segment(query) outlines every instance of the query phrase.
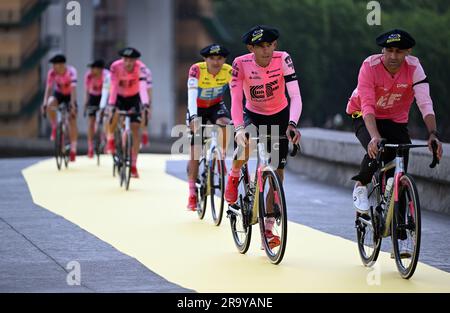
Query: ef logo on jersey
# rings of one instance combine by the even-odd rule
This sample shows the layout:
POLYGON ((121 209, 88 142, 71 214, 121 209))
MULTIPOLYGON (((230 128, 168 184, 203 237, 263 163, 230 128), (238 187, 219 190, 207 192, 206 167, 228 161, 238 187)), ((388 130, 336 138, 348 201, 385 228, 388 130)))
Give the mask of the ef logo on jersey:
POLYGON ((221 87, 209 88, 202 89, 200 93, 200 98, 205 99, 213 99, 219 97, 223 92, 224 87, 222 85, 221 87))
POLYGON ((279 87, 278 82, 279 81, 275 80, 273 81, 268 83, 264 85, 260 85, 252 86, 250 88, 250 94, 253 99, 258 99, 269 98, 273 96, 275 89, 276 91, 279 87))
POLYGON ((382 109, 388 109, 393 107, 395 102, 399 100, 402 96, 402 94, 398 94, 392 93, 394 94, 388 94, 385 96, 381 96, 377 102, 376 107, 382 109))

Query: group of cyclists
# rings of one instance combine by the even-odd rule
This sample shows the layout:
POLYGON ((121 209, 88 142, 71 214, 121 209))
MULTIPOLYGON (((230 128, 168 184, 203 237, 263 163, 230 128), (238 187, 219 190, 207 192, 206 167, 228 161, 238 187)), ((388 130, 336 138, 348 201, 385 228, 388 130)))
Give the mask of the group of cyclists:
MULTIPOLYGON (((187 107, 187 122, 192 135, 199 132, 202 124, 207 122, 221 126, 234 125, 234 143, 248 152, 249 146, 248 132, 250 126, 260 130, 264 128, 269 136, 280 136, 279 144, 270 144, 267 150, 278 155, 277 173, 283 181, 289 141, 298 145, 301 135, 297 127, 302 111, 302 100, 298 81, 292 58, 286 51, 277 51, 277 43, 280 35, 278 29, 264 25, 255 25, 242 36, 242 41, 250 53, 235 58, 231 66, 225 62, 230 50, 219 44, 211 44, 199 51, 204 61, 193 64, 189 70, 187 85, 188 100, 187 107), (231 96, 231 113, 224 103, 224 94, 229 87, 231 96), (271 126, 277 126, 279 134, 271 133, 271 126)), ((361 214, 368 214, 369 208, 367 186, 378 167, 373 161, 376 157, 381 137, 392 143, 411 143, 407 127, 410 108, 415 98, 428 131, 428 143, 431 152, 431 142, 436 141, 438 158, 442 158, 442 146, 440 142, 427 77, 417 57, 411 55, 416 40, 404 30, 393 29, 376 38, 376 44, 382 48, 381 53, 372 55, 364 60, 360 69, 357 86, 347 103, 346 112, 352 120, 355 134, 366 152, 362 161, 359 173, 351 179, 356 181, 353 193, 354 209, 361 214)), ((90 64, 91 69, 86 75, 86 106, 106 106, 111 123, 107 123, 107 152, 114 151, 113 132, 118 120, 113 108, 124 110, 134 108, 148 117, 151 103, 151 71, 139 60, 140 54, 135 48, 125 48, 119 53, 122 58, 111 65, 109 71, 104 68, 104 63, 97 61, 90 64)), ((54 66, 49 72, 42 110, 55 106, 63 101, 70 105, 71 117, 70 121, 71 135, 70 160, 75 161, 77 133, 76 120, 76 90, 77 74, 74 68, 65 64, 65 56, 57 55, 50 60, 54 66)), ((189 194, 187 209, 197 211, 197 199, 196 180, 198 175, 200 146, 192 138, 188 175, 189 194)), ((233 158, 226 185, 225 198, 229 204, 235 203, 238 195, 238 181, 241 168, 248 160, 248 153, 245 158, 233 158)), ((139 131, 142 115, 136 115, 131 125, 134 138, 132 176, 138 177, 136 165, 139 148, 139 131)), ((279 244, 279 238, 270 231, 275 219, 268 216, 265 221, 266 237, 273 247, 279 244)), ((92 131, 93 127, 92 112, 89 124, 89 156, 92 156, 92 131)), ((55 125, 54 111, 48 110, 54 139, 55 125)), ((225 155, 228 139, 223 132, 223 152, 225 155)), ((387 162, 396 156, 385 152, 384 157, 387 162)), ((405 167, 408 161, 406 156, 405 167)))
MULTIPOLYGON (((282 180, 288 149, 288 140, 298 144, 300 140, 300 133, 297 128, 302 109, 302 100, 298 82, 292 59, 287 52, 276 50, 279 33, 276 28, 258 24, 243 35, 242 40, 250 53, 234 58, 231 69, 225 61, 229 51, 224 47, 215 43, 199 51, 205 61, 193 65, 189 72, 188 85, 188 120, 192 133, 196 132, 201 121, 221 125, 227 124, 231 119, 235 132, 235 144, 248 149, 249 143, 247 135, 250 124, 259 129, 265 125, 269 135, 271 126, 277 125, 280 133, 286 135, 286 139, 280 139, 279 146, 270 146, 271 153, 278 153, 279 162, 277 172, 282 180), (231 92, 231 115, 223 103, 223 94, 228 84, 231 92), (290 100, 286 97, 286 89, 290 100)), ((358 78, 358 84, 348 101, 346 112, 352 119, 355 133, 366 152, 362 161, 359 174, 351 178, 356 181, 353 193, 354 208, 361 214, 368 214, 369 207, 367 186, 377 168, 374 160, 378 152, 378 145, 382 137, 393 143, 411 143, 407 127, 409 111, 415 98, 429 133, 428 142, 431 151, 431 142, 435 141, 438 147, 437 152, 438 158, 442 158, 442 146, 440 142, 427 78, 418 58, 411 55, 415 40, 405 30, 393 29, 376 38, 376 42, 382 49, 381 53, 369 56, 362 64, 358 78)), ((230 205, 237 201, 238 183, 241 168, 248 159, 243 160, 233 159, 225 192, 225 199, 230 205)), ((195 211, 197 207, 195 182, 198 172, 198 153, 191 149, 191 160, 189 164, 189 189, 188 208, 195 211)), ((266 237, 275 245, 280 241, 270 230, 275 221, 270 217, 265 220, 266 237)), ((396 156, 385 152, 384 161, 391 160, 396 156)), ((401 251, 405 256, 408 251, 401 251)))
MULTIPOLYGON (((105 152, 115 154, 114 132, 119 118, 117 110, 134 111, 131 120, 131 129, 133 137, 133 146, 131 158, 131 176, 135 178, 139 177, 137 169, 137 160, 140 147, 148 145, 148 132, 146 123, 150 117, 152 92, 152 75, 150 69, 138 59, 141 55, 137 48, 127 47, 118 52, 121 58, 113 63, 106 70, 104 61, 99 59, 88 65, 90 69, 86 73, 84 79, 85 94, 83 112, 89 116, 88 129, 88 157, 92 158, 94 153, 93 138, 96 125, 96 115, 98 110, 107 122, 104 123, 107 141, 105 152), (138 135, 142 128, 142 138, 138 135)), ((52 129, 50 139, 55 141, 56 133, 56 108, 62 103, 66 104, 70 113, 69 118, 70 150, 70 161, 74 162, 76 158, 78 133, 77 124, 77 112, 78 108, 76 100, 77 72, 73 66, 66 64, 66 57, 62 54, 57 54, 50 59, 52 66, 48 73, 46 87, 41 111, 48 117, 52 129)))

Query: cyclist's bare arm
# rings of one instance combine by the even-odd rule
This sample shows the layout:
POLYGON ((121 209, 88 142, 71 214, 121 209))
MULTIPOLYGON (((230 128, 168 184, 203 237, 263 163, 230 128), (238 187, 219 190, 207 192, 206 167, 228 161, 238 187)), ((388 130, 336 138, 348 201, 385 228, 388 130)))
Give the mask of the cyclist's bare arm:
POLYGON ((378 151, 378 144, 381 138, 381 136, 378 130, 376 123, 375 115, 373 114, 368 114, 363 117, 367 129, 371 137, 371 141, 369 143, 367 148, 369 157, 375 159, 378 151))
POLYGON ((51 85, 50 87, 47 83, 45 90, 43 101, 43 102, 42 106, 43 108, 47 106, 49 97, 50 97, 51 89, 51 85))
POLYGON ((86 87, 85 92, 84 103, 83 112, 85 115, 87 111, 88 102, 89 104, 90 95, 88 90, 86 87))
POLYGON ((76 86, 72 86, 71 89, 71 103, 70 103, 73 109, 74 107, 75 109, 76 98, 77 94, 76 90, 76 86))
POLYGON ((443 151, 442 146, 442 144, 437 136, 436 128, 437 129, 436 123, 436 119, 434 114, 429 114, 424 117, 424 121, 428 130, 429 133, 428 144, 430 152, 432 152, 432 148, 431 143, 432 141, 436 141, 438 145, 437 152, 437 156, 439 160, 442 158, 443 151))

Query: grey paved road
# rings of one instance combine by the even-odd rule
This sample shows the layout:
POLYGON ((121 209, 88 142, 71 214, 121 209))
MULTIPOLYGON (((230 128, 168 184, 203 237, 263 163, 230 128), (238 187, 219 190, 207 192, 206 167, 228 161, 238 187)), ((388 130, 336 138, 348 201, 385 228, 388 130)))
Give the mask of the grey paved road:
POLYGON ((34 204, 25 181, 21 173, 22 169, 34 163, 40 159, 0 159, 0 239, 0 292, 185 292, 190 291, 167 281, 145 267, 135 259, 120 252, 113 247, 68 221, 34 204), (73 264, 66 270, 70 261, 76 261, 80 264, 81 274, 81 285, 68 285, 67 280, 68 274, 74 270, 73 264))

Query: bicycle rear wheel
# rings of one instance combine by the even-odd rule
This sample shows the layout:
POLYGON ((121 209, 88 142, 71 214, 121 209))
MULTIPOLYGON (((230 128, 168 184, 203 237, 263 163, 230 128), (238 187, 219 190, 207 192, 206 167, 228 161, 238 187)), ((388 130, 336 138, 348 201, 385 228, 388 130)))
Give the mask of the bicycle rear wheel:
POLYGON ((120 132, 117 128, 114 133, 114 137, 115 153, 112 155, 113 159, 113 177, 115 177, 115 173, 117 173, 119 177, 120 182, 120 186, 122 186, 122 175, 123 155, 122 142, 120 134, 120 132))
POLYGON ((210 180, 209 184, 210 190, 209 194, 211 202, 211 211, 215 226, 219 226, 221 222, 223 214, 225 185, 225 162, 221 159, 220 150, 214 149, 212 153, 211 159, 209 167, 210 172, 209 176, 210 180))
POLYGON ((378 225, 380 225, 381 221, 377 220, 379 215, 376 209, 381 201, 380 194, 380 187, 374 175, 371 183, 367 185, 369 196, 369 206, 371 211, 370 216, 362 216, 357 213, 356 216, 355 226, 356 228, 358 249, 360 257, 364 266, 369 267, 374 265, 378 257, 380 251, 382 238, 377 229, 378 225), (373 216, 375 220, 371 220, 373 216))
POLYGON ((57 126, 56 133, 56 137, 54 142, 55 146, 54 154, 56 159, 57 169, 60 170, 62 165, 64 156, 63 153, 64 139, 63 141, 62 126, 60 122, 57 126))
POLYGON ((196 182, 197 196, 197 212, 199 219, 203 219, 205 215, 207 206, 207 180, 208 172, 207 174, 208 168, 205 158, 203 156, 199 162, 199 167, 198 172, 199 174, 196 182))
POLYGON ((238 214, 229 210, 228 213, 229 213, 230 223, 233 239, 238 250, 241 254, 245 254, 248 250, 250 245, 252 232, 252 225, 250 224, 251 202, 249 198, 250 192, 249 188, 250 184, 248 177, 248 170, 247 165, 244 165, 241 171, 238 188, 238 198, 235 204, 229 206, 240 213, 238 214))
POLYGON ((416 186, 413 179, 410 175, 406 174, 399 181, 398 203, 394 207, 394 213, 391 226, 392 230, 391 232, 394 252, 397 268, 402 278, 407 279, 412 278, 417 265, 419 257, 421 237, 421 223, 420 202, 416 186))
POLYGON ((261 233, 262 243, 267 256, 273 264, 279 264, 283 259, 287 243, 287 211, 283 186, 281 180, 276 172, 269 168, 263 171, 261 181, 262 186, 260 186, 262 191, 257 191, 259 195, 259 224, 261 233), (268 220, 269 218, 274 222, 273 224, 268 220), (269 224, 273 225, 269 229, 269 224))

